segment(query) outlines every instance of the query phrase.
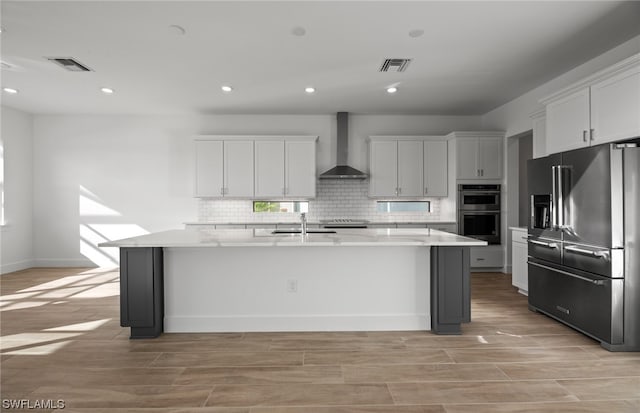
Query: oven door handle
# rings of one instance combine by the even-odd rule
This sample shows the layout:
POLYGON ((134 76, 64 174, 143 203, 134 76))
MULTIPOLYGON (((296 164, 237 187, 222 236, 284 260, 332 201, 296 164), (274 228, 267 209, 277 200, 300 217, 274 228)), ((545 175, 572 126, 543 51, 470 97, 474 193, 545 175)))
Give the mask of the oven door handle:
POLYGON ((555 243, 544 242, 536 240, 528 239, 527 242, 532 244, 542 246, 546 248, 553 249, 558 249, 558 245, 559 244, 555 243))
POLYGON ((529 261, 528 260, 528 264, 544 269, 556 272, 565 275, 585 281, 589 282, 595 285, 601 286, 605 284, 605 280, 596 280, 585 277, 565 271, 529 261))

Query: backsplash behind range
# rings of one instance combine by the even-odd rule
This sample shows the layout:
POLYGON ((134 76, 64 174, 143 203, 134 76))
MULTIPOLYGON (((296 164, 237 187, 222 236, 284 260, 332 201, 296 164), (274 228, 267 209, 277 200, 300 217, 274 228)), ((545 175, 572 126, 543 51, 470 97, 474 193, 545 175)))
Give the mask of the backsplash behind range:
MULTIPOLYGON (((317 197, 309 201, 309 211, 307 215, 309 221, 316 221, 346 218, 366 220, 374 222, 415 221, 441 221, 440 198, 428 198, 430 205, 430 212, 379 212, 376 208, 376 200, 368 197, 368 181, 354 180, 319 180, 317 184, 317 197)), ((198 222, 285 222, 297 219, 292 213, 254 213, 251 200, 229 200, 199 199, 198 204, 198 222)))

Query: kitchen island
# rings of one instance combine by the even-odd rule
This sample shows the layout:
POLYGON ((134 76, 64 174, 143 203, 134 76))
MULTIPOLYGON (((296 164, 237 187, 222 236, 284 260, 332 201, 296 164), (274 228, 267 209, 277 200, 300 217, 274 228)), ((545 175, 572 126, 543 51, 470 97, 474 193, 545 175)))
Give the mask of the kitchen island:
POLYGON ((120 247, 121 326, 131 327, 131 338, 155 337, 164 332, 311 331, 429 330, 445 334, 460 334, 460 323, 470 321, 469 266, 469 246, 486 246, 486 242, 430 229, 343 229, 334 233, 276 234, 270 229, 230 230, 184 229, 168 231, 104 243, 100 247, 120 247))

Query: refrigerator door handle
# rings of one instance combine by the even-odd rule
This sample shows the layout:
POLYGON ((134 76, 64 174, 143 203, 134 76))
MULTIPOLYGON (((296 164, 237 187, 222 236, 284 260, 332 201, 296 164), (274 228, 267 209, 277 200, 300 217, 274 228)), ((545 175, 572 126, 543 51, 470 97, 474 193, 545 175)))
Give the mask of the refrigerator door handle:
POLYGON ((529 239, 527 242, 533 244, 545 247, 551 249, 556 249, 558 248, 558 244, 556 243, 549 243, 536 240, 529 239))
POLYGON ((581 248, 577 246, 568 246, 564 248, 566 251, 596 258, 608 260, 609 258, 609 251, 594 251, 586 249, 581 248))
POLYGON ((529 261, 528 260, 528 264, 565 275, 585 281, 592 283, 592 284, 601 286, 605 284, 605 281, 601 280, 596 280, 588 278, 575 274, 565 271, 550 267, 540 264, 529 261))
POLYGON ((554 230, 558 229, 558 223, 557 210, 558 212, 557 203, 557 189, 556 191, 557 183, 557 174, 558 166, 552 166, 552 190, 551 207, 551 211, 552 227, 554 230))

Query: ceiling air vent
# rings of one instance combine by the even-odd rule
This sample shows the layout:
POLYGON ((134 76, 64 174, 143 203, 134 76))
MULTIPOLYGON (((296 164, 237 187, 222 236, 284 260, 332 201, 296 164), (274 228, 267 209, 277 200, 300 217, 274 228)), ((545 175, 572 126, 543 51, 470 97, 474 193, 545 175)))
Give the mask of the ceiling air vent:
POLYGON ((68 57, 61 58, 47 57, 48 60, 60 66, 69 71, 76 72, 85 72, 92 71, 91 69, 72 58, 68 57))
POLYGON ((395 58, 391 59, 386 59, 382 64, 379 70, 381 72, 404 72, 411 61, 411 59, 395 58))

